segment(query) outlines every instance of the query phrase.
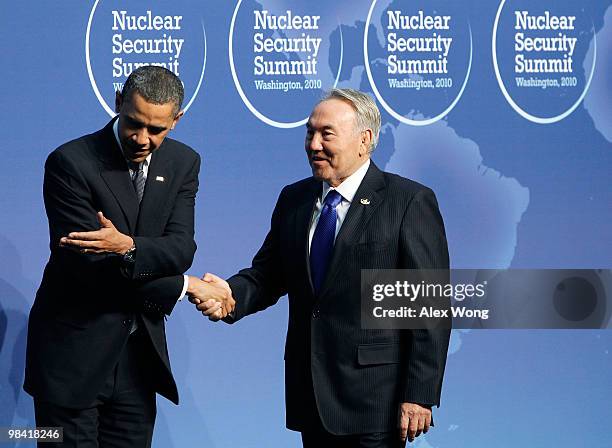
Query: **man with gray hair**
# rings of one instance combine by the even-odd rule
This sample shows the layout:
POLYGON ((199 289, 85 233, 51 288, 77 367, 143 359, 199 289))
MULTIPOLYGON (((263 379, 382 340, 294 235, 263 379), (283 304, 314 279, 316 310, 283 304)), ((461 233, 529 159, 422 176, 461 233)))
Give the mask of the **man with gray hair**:
POLYGON ((178 404, 178 392, 170 367, 165 337, 165 318, 185 293, 196 293, 210 300, 221 300, 231 311, 231 298, 224 289, 183 274, 191 266, 196 248, 194 240, 194 208, 200 164, 200 156, 188 146, 166 137, 182 117, 183 85, 173 73, 161 67, 146 66, 136 70, 128 77, 122 92, 116 95, 116 116, 102 130, 64 144, 50 154, 46 162, 43 191, 50 232, 50 255, 35 302, 30 312, 24 389, 33 396, 37 426, 63 428, 63 447, 150 447, 156 412, 156 392, 178 404))
MULTIPOLYGON (((289 298, 289 321, 285 351, 286 409, 287 428, 301 432, 304 447, 397 447, 427 431, 431 423, 431 407, 439 405, 450 330, 370 330, 361 328, 361 269, 449 269, 449 257, 443 223, 434 194, 429 188, 396 175, 380 171, 370 159, 379 137, 381 118, 377 106, 368 95, 351 89, 334 89, 316 105, 307 122, 305 149, 314 176, 285 187, 281 192, 271 219, 271 229, 251 265, 226 281, 209 273, 204 280, 226 288, 236 301, 235 311, 224 320, 231 323, 274 304, 287 293, 289 298)), ((224 316, 221 307, 196 294, 189 297, 201 311, 214 321, 224 316)))

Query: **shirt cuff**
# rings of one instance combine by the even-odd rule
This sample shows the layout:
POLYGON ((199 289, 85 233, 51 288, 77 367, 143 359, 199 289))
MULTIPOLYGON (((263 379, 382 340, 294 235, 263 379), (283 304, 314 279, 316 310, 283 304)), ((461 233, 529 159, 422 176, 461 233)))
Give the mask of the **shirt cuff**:
POLYGON ((178 297, 177 301, 182 301, 186 293, 188 286, 189 278, 188 280, 188 275, 183 274, 184 280, 184 282, 182 290, 179 297, 178 297))

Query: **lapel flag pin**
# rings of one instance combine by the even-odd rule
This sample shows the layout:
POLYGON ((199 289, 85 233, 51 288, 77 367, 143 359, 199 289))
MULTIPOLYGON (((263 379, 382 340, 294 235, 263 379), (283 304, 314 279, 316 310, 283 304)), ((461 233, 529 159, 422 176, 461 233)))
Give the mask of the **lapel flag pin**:
POLYGON ((157 176, 155 180, 160 182, 164 182, 165 180, 163 176, 157 176))
POLYGON ((370 204, 370 200, 366 198, 361 198, 360 201, 360 203, 364 205, 368 205, 370 204))

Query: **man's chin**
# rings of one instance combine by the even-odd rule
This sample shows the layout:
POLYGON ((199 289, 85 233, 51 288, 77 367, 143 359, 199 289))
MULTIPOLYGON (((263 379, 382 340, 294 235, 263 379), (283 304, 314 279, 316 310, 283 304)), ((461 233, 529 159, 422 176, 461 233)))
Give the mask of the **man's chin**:
POLYGON ((312 167, 312 174, 314 178, 320 181, 324 181, 326 177, 324 174, 324 170, 323 169, 319 169, 312 167))

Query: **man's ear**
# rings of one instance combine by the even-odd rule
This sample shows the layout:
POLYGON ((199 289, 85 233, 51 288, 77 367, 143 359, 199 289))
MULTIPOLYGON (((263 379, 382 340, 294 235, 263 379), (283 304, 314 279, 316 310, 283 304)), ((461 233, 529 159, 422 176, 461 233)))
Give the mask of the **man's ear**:
POLYGON ((360 148, 360 155, 364 155, 369 153, 370 151, 371 144, 373 135, 373 133, 371 129, 367 129, 363 131, 362 131, 361 135, 360 148))
POLYGON ((123 103, 123 99, 122 95, 120 91, 116 91, 115 100, 115 111, 116 113, 120 113, 121 106, 123 103))
POLYGON ((182 110, 174 117, 173 122, 171 128, 172 129, 174 129, 177 124, 184 114, 184 110, 182 110))

